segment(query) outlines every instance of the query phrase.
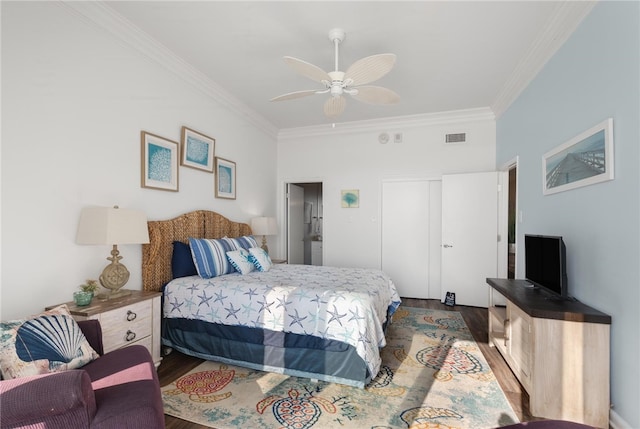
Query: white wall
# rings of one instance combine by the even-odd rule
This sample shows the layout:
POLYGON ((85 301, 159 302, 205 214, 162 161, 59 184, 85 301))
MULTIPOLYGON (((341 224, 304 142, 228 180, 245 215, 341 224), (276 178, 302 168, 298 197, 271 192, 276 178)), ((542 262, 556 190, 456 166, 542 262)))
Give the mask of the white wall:
POLYGON ((380 196, 382 179, 440 178, 445 173, 490 171, 495 169, 495 123, 493 115, 482 109, 469 111, 426 116, 410 121, 380 121, 364 124, 339 124, 335 127, 283 130, 278 139, 279 218, 283 219, 285 182, 323 181, 323 229, 324 265, 381 268, 380 196), (342 189, 360 189, 360 208, 341 208, 340 194, 342 189), (403 143, 380 144, 377 137, 383 132, 403 134, 403 143), (444 134, 467 132, 467 143, 445 145, 444 134))
MULTIPOLYGON (((151 220, 169 218, 193 209, 214 210, 236 221, 247 221, 254 215, 271 214, 276 212, 275 138, 260 130, 147 57, 57 2, 2 2, 2 270, 0 318, 5 320, 37 312, 49 305, 70 300, 73 292, 85 278, 97 278, 107 262, 109 246, 81 246, 74 243, 79 213, 83 206, 100 205, 143 209, 151 220), (145 130, 178 142, 183 124, 216 139, 216 155, 237 162, 237 200, 223 200, 214 198, 214 175, 181 166, 178 193, 140 188, 140 131, 145 130)), ((120 246, 123 262, 132 273, 127 288, 141 290, 141 245, 120 246)))

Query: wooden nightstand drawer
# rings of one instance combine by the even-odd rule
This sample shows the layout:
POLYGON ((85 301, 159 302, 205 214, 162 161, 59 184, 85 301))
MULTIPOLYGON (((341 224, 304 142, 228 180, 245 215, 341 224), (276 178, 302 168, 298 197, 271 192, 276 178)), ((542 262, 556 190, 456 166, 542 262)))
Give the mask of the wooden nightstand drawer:
POLYGON ((144 338, 143 338, 138 341, 132 342, 133 343, 128 343, 126 346, 137 344, 145 346, 151 352, 153 349, 153 338, 152 336, 148 336, 144 338))
MULTIPOLYGON (((106 352, 136 344, 141 344, 148 348, 157 367, 162 359, 160 351, 160 327, 161 311, 160 304, 161 292, 131 291, 129 295, 109 300, 101 300, 94 298, 89 306, 80 307, 71 302, 66 303, 72 316, 77 320, 95 319, 100 321, 102 331, 103 347, 106 352)), ((51 306, 46 309, 55 307, 51 306)))
POLYGON ((131 344, 144 338, 152 334, 152 319, 151 308, 147 302, 140 302, 135 304, 112 310, 102 313, 100 320, 103 327, 103 344, 106 352, 131 344))

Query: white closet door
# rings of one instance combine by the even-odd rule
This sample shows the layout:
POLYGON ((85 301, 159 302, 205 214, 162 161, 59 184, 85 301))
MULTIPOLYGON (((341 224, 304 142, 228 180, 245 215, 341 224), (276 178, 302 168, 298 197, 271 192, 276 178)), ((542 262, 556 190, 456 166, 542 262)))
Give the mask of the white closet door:
POLYGON ((390 276, 396 286, 401 297, 414 298, 429 298, 429 260, 430 246, 429 231, 430 227, 429 216, 429 194, 430 190, 429 181, 390 181, 382 183, 382 211, 381 215, 382 235, 382 270, 390 276))
POLYGON ((441 291, 441 267, 442 249, 441 245, 442 241, 442 180, 431 180, 429 183, 429 243, 429 299, 440 299, 442 294, 441 291))

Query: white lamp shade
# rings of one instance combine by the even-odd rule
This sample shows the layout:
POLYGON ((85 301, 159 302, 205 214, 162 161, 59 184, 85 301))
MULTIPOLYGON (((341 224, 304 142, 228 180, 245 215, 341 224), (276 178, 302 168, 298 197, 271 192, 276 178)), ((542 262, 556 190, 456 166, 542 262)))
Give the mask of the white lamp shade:
POLYGON ((254 235, 265 235, 263 236, 272 235, 276 235, 278 232, 276 219, 273 217, 256 217, 251 220, 251 228, 254 235))
POLYGON ((103 207, 87 207, 82 210, 79 222, 76 240, 76 244, 99 244, 108 245, 149 243, 147 220, 145 213, 139 210, 103 207))

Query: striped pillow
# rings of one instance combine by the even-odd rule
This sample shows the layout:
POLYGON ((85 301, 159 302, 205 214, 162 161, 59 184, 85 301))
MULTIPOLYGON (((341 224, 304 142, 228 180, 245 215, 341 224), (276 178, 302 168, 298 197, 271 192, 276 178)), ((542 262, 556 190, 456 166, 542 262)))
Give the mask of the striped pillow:
POLYGON ((228 242, 222 239, 199 239, 189 238, 190 247, 193 258, 198 274, 203 278, 210 278, 234 272, 234 268, 230 263, 226 254, 228 251, 237 250, 228 242))
POLYGON ((243 275, 248 273, 254 270, 255 268, 254 264, 249 260, 250 255, 248 251, 244 249, 240 249, 236 250, 227 252, 227 256, 230 262, 237 272, 243 275))
POLYGON ((258 247, 258 243, 253 236, 244 236, 240 237, 234 238, 225 237, 222 239, 228 241, 230 245, 236 249, 243 249, 248 250, 253 247, 258 247))
POLYGON ((248 250, 250 254, 249 259, 254 265, 258 271, 264 272, 269 271, 273 264, 267 252, 263 249, 259 247, 255 247, 248 250))

